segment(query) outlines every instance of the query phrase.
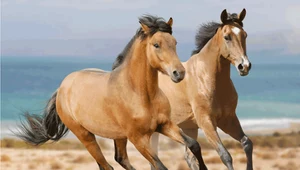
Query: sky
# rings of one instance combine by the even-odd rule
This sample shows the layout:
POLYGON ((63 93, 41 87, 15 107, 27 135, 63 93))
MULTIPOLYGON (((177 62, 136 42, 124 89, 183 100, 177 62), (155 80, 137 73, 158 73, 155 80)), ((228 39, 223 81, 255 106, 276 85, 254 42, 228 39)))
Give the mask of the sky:
MULTIPOLYGON (((298 48, 300 41, 300 0, 287 0, 283 1, 275 0, 192 0, 188 1, 178 0, 153 0, 149 1, 137 0, 1 0, 1 44, 3 56, 91 56, 100 55, 107 56, 116 55, 116 50, 121 51, 139 26, 138 17, 144 14, 151 14, 163 17, 167 20, 172 16, 174 20, 173 30, 174 35, 178 42, 182 44, 182 48, 189 48, 187 51, 191 51, 193 47, 195 32, 201 23, 209 21, 220 21, 220 15, 223 9, 227 9, 229 13, 238 13, 245 7, 247 12, 244 22, 244 28, 248 34, 248 50, 254 53, 278 51, 283 55, 300 55, 300 48, 298 48)), ((184 50, 178 50, 187 55, 190 53, 184 50)))

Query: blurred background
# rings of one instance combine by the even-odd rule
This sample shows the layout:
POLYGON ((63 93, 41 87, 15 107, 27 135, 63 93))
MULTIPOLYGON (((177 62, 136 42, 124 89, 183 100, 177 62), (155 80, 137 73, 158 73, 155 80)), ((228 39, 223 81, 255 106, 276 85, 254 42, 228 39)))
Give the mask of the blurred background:
POLYGON ((2 70, 1 105, 1 120, 15 120, 23 110, 36 111, 41 110, 53 91, 57 88, 64 77, 72 71, 90 67, 102 68, 110 71, 112 63, 116 57, 123 49, 139 27, 138 17, 144 14, 151 14, 163 17, 168 20, 170 16, 174 18, 173 33, 178 42, 177 50, 181 60, 186 61, 195 47, 194 40, 196 32, 201 24, 210 21, 220 21, 220 13, 225 8, 230 13, 239 13, 245 7, 247 12, 244 22, 244 29, 248 33, 247 44, 248 57, 254 66, 249 75, 241 78, 233 67, 231 74, 239 95, 239 103, 237 113, 245 127, 260 128, 264 126, 287 126, 288 122, 300 120, 300 40, 300 2, 296 0, 292 1, 255 0, 251 1, 220 1, 216 0, 202 1, 159 1, 155 0, 149 1, 125 0, 121 1, 107 0, 47 0, 43 1, 33 0, 2 0, 1 36, 1 62, 2 70))
POLYGON ((64 77, 75 70, 92 67, 111 70, 112 63, 139 27, 138 17, 144 14, 150 14, 162 17, 168 20, 170 16, 174 18, 173 33, 178 42, 177 51, 181 60, 186 61, 195 47, 194 42, 196 32, 201 24, 210 21, 220 22, 220 14, 224 8, 230 13, 239 13, 244 7, 247 11, 244 21, 244 29, 248 33, 247 44, 247 54, 253 66, 248 76, 241 78, 232 66, 231 76, 239 95, 239 102, 237 110, 237 114, 245 130, 252 131, 270 130, 286 128, 290 128, 291 124, 300 123, 300 14, 300 4, 299 0, 276 1, 272 0, 253 0, 249 1, 239 0, 222 1, 218 0, 197 0, 183 1, 167 0, 163 1, 155 0, 148 1, 128 0, 32 0, 1 0, 1 138, 10 137, 9 127, 13 129, 23 110, 38 113, 42 111, 48 99, 60 84, 64 77))

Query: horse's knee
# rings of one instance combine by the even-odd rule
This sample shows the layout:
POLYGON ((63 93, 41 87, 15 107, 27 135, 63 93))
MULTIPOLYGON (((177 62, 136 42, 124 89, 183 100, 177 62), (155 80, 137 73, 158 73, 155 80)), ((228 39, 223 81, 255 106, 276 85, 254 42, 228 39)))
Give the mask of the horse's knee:
POLYGON ((251 140, 245 135, 241 140, 241 144, 245 152, 248 153, 253 151, 253 144, 251 140))
POLYGON ((192 152, 195 153, 201 152, 201 148, 199 144, 196 140, 192 139, 194 140, 190 140, 190 142, 188 143, 190 143, 188 147, 189 147, 192 152))

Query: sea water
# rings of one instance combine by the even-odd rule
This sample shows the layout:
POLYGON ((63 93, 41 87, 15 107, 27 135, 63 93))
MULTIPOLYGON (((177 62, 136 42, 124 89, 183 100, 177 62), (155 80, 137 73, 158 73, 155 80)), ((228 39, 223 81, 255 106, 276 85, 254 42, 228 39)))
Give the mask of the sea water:
MULTIPOLYGON (((66 58, 52 57, 3 57, 1 64, 1 135, 9 133, 7 127, 15 128, 16 122, 22 117, 20 116, 25 110, 34 113, 41 113, 51 95, 59 86, 64 77, 74 71, 86 68, 100 68, 106 70, 111 70, 112 62, 105 63, 98 60, 87 58, 74 58, 70 57, 66 58)), ((300 122, 300 64, 253 64, 252 68, 248 76, 243 77, 239 76, 234 66, 231 71, 231 77, 239 95, 238 106, 236 112, 244 129, 249 130, 280 128, 288 127, 291 122, 300 122)))

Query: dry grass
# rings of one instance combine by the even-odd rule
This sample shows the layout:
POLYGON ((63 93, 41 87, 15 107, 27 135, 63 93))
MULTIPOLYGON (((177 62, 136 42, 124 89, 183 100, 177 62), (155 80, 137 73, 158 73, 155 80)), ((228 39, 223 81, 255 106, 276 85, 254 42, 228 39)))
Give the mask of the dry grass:
POLYGON ((68 158, 73 157, 73 154, 72 154, 68 152, 65 152, 60 155, 63 157, 67 157, 68 158))
POLYGON ((74 168, 75 167, 71 166, 67 168, 65 169, 67 170, 73 170, 74 168))
POLYGON ((38 157, 32 160, 32 161, 36 163, 39 163, 48 161, 48 158, 44 157, 38 157))
POLYGON ((64 168, 62 167, 64 166, 60 163, 56 161, 52 161, 50 164, 50 167, 52 170, 56 170, 64 168))
POLYGON ((190 170, 190 169, 187 164, 184 160, 181 160, 177 168, 175 169, 178 170, 190 170))
MULTIPOLYGON (((28 144, 23 141, 15 139, 8 138, 0 139, 1 148, 11 148, 34 149, 39 149, 62 150, 85 150, 85 148, 78 140, 70 139, 64 139, 60 141, 56 142, 47 142, 46 144, 39 146, 33 146, 28 144)), ((300 131, 298 132, 294 132, 287 134, 281 134, 277 132, 272 135, 268 136, 250 136, 250 138, 254 144, 255 147, 272 148, 291 148, 300 147, 300 131)), ((241 145, 239 142, 232 140, 223 140, 224 146, 228 149, 234 148, 235 149, 241 149, 241 145)), ((213 149, 210 143, 203 137, 197 139, 200 144, 202 149, 213 149)), ((169 142, 161 144, 160 147, 162 150, 167 149, 171 149, 178 146, 178 144, 172 141, 173 142, 169 142)), ((98 138, 97 142, 103 150, 110 149, 109 145, 104 141, 98 138)))
POLYGON ((257 157, 258 157, 264 160, 271 160, 276 158, 276 155, 272 153, 266 153, 260 152, 262 153, 258 152, 260 153, 256 153, 257 157))
POLYGON ((295 158, 296 156, 296 152, 298 151, 292 150, 288 150, 288 151, 282 154, 281 153, 281 158, 295 158))
POLYGON ((109 146, 104 140, 98 139, 97 142, 101 149, 104 150, 111 148, 109 146))
POLYGON ((222 163, 222 162, 219 156, 211 156, 213 157, 204 158, 204 162, 208 164, 218 164, 222 163))
POLYGON ((299 147, 300 145, 300 130, 298 133, 294 132, 286 134, 281 134, 277 132, 276 132, 271 136, 262 136, 250 137, 254 144, 254 146, 258 146, 272 148, 292 148, 299 147))
POLYGON ((245 164, 243 163, 247 163, 247 158, 245 157, 240 157, 238 160, 239 162, 245 164))
POLYGON ((32 169, 32 170, 37 168, 37 164, 31 163, 29 164, 28 165, 28 169, 32 169))
POLYGON ((224 140, 223 143, 224 147, 228 149, 237 148, 241 148, 241 144, 239 142, 231 140, 224 140))
POLYGON ((1 155, 1 162, 11 162, 11 158, 7 155, 3 154, 5 155, 1 155))
POLYGON ((73 163, 86 163, 94 161, 93 160, 90 156, 80 155, 79 156, 71 161, 73 163))
POLYGON ((279 170, 296 170, 300 168, 300 167, 295 164, 296 163, 289 161, 291 162, 289 162, 285 165, 280 165, 277 163, 273 165, 273 168, 277 168, 279 170))
POLYGON ((42 149, 61 150, 69 150, 74 149, 76 150, 81 149, 85 149, 85 147, 78 141, 74 140, 70 140, 66 139, 56 142, 49 142, 44 144, 40 146, 33 146, 23 141, 9 138, 3 138, 5 139, 1 139, 1 148, 13 148, 32 149, 42 149))
POLYGON ((24 153, 22 153, 18 154, 19 157, 23 157, 24 155, 24 153))
POLYGON ((235 156, 240 155, 245 153, 244 150, 240 149, 234 149, 231 154, 233 156, 235 156))
POLYGON ((208 151, 201 151, 201 155, 204 156, 209 155, 210 152, 208 151))
MULTIPOLYGON (((283 134, 276 132, 272 135, 268 136, 249 136, 253 143, 255 147, 272 148, 291 148, 300 147, 300 131, 296 132, 293 132, 285 134, 283 134)), ((226 149, 238 148, 242 148, 240 143, 236 141, 232 140, 224 140, 222 141, 226 149)), ((199 137, 198 140, 200 144, 202 149, 213 149, 207 140, 203 137, 199 137)))

